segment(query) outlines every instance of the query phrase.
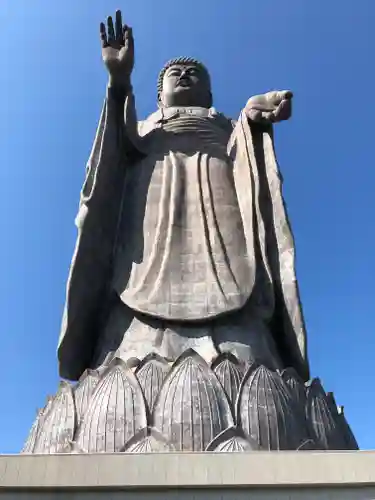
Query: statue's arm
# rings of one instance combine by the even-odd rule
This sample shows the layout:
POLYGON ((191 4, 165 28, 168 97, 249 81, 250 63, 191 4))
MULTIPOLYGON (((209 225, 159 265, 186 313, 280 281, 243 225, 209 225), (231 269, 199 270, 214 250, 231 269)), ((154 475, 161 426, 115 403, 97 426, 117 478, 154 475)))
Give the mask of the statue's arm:
POLYGON ((299 296, 295 268, 295 248, 282 193, 282 180, 275 153, 273 139, 273 124, 291 117, 291 92, 279 91, 253 97, 248 101, 240 116, 231 138, 228 153, 233 158, 235 184, 242 209, 245 230, 256 231, 258 241, 257 248, 270 280, 273 284, 275 304, 273 319, 269 326, 275 337, 276 344, 286 366, 293 366, 304 380, 308 380, 309 370, 306 349, 306 336, 299 296), (252 205, 249 210, 248 191, 252 192, 251 201, 252 205))
POLYGON ((134 61, 133 42, 131 29, 121 25, 121 14, 116 12, 116 31, 112 19, 108 17, 107 32, 103 23, 100 28, 102 44, 102 57, 109 73, 109 83, 92 150, 88 161, 85 181, 82 189, 79 213, 76 220, 78 234, 67 285, 66 299, 58 351, 60 363, 60 372, 63 377, 75 379, 90 365, 102 319, 105 314, 109 294, 108 285, 111 280, 113 259, 116 243, 126 173, 133 163, 132 153, 135 149, 130 137, 135 128, 136 117, 130 77, 134 61))
POLYGON ((86 167, 86 175, 83 187, 81 193, 81 204, 86 204, 90 203, 96 184, 98 171, 99 166, 104 163, 110 163, 105 167, 110 168, 111 164, 118 161, 121 153, 124 131, 124 124, 123 113, 126 96, 125 89, 121 89, 108 86, 93 145, 86 167))
POLYGON ((85 181, 81 193, 79 210, 76 220, 78 233, 67 284, 66 298, 58 350, 61 377, 77 379, 90 364, 96 340, 97 328, 100 323, 102 312, 107 300, 107 286, 111 277, 111 268, 114 250, 126 168, 126 161, 122 153, 124 118, 125 92, 108 86, 92 150, 87 164, 85 181))
POLYGON ((134 64, 134 42, 131 28, 122 24, 121 13, 117 10, 115 24, 110 16, 107 21, 107 29, 103 22, 100 26, 100 34, 102 46, 102 57, 109 74, 109 81, 105 100, 91 153, 86 168, 86 176, 81 195, 80 212, 77 219, 78 227, 83 221, 89 207, 94 201, 95 207, 106 207, 110 203, 112 191, 118 189, 123 180, 125 170, 129 164, 134 163, 140 154, 136 146, 140 143, 137 132, 137 119, 134 98, 131 83, 131 75, 134 64))

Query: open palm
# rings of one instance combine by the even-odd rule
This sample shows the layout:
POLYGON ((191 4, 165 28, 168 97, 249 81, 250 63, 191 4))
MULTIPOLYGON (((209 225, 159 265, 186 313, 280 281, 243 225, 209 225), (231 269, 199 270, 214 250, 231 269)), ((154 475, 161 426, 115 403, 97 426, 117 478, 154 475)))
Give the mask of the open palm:
POLYGON ((121 10, 116 11, 115 27, 111 15, 107 20, 107 30, 104 23, 100 23, 100 36, 102 44, 102 59, 110 75, 113 79, 122 81, 129 78, 134 66, 134 41, 131 28, 122 24, 122 19, 121 10))

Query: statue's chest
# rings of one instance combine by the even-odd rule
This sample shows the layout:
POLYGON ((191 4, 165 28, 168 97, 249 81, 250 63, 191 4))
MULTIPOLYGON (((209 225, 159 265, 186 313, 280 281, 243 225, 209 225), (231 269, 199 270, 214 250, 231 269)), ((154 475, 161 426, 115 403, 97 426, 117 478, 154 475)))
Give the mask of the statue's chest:
POLYGON ((171 311, 166 311, 166 317, 193 319, 224 312, 241 307, 248 297, 253 269, 248 254, 233 175, 233 164, 226 152, 227 137, 209 123, 193 119, 168 121, 159 137, 162 143, 139 162, 132 171, 124 198, 123 217, 124 228, 119 239, 119 261, 127 270, 131 261, 131 274, 126 286, 137 291, 135 302, 126 295, 122 294, 123 300, 129 305, 149 313, 156 313, 148 308, 155 303, 167 304, 171 311), (144 304, 140 305, 139 299, 142 295, 146 297, 144 304))
POLYGON ((233 176, 233 164, 227 153, 227 145, 230 134, 230 124, 226 119, 227 129, 220 125, 216 119, 185 113, 160 122, 158 128, 154 129, 152 143, 147 155, 132 170, 124 203, 124 210, 127 215, 132 214, 130 218, 136 239, 141 235, 145 255, 152 254, 155 240, 159 238, 165 241, 173 234, 174 245, 180 254, 200 254, 203 235, 210 233, 215 242, 221 239, 213 233, 227 234, 228 240, 233 240, 233 230, 237 233, 242 242, 243 236, 242 223, 233 176))
MULTIPOLYGON (((156 152, 146 157, 133 171, 132 182, 129 183, 124 202, 124 210, 128 221, 129 213, 135 239, 142 235, 143 256, 152 255, 155 242, 160 239, 163 245, 171 237, 173 241, 173 253, 177 252, 180 260, 182 255, 196 255, 199 261, 206 237, 210 239, 208 246, 214 250, 218 244, 221 249, 220 238, 229 243, 226 251, 231 252, 233 245, 235 255, 244 254, 244 236, 240 211, 233 176, 233 165, 226 152, 214 147, 206 147, 188 149, 182 147, 170 148, 160 154, 156 152)), ((129 230, 125 231, 129 239, 129 230)))
POLYGON ((159 121, 156 126, 155 132, 152 137, 150 143, 150 150, 154 152, 168 154, 169 151, 179 151, 191 154, 195 152, 210 152, 221 157, 226 154, 227 145, 230 135, 230 129, 227 123, 223 124, 222 120, 212 117, 208 117, 191 114, 185 112, 174 116, 168 119, 159 121))

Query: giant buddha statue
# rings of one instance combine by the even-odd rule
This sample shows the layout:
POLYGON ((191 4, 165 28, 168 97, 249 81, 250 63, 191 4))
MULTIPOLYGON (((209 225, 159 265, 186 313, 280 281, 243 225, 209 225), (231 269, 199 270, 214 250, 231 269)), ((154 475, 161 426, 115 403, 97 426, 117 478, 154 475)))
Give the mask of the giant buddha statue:
POLYGON ((310 383, 305 331, 296 278, 294 244, 282 195, 282 180, 274 152, 273 125, 291 117, 292 92, 274 91, 249 98, 236 121, 214 109, 209 71, 196 59, 182 56, 168 61, 157 79, 157 109, 145 121, 138 121, 131 79, 134 63, 134 42, 131 28, 123 24, 120 11, 100 25, 103 61, 109 75, 106 96, 83 185, 77 219, 78 237, 70 270, 58 354, 61 377, 78 383, 62 382, 58 392, 41 411, 24 450, 30 452, 165 451, 241 451, 263 449, 326 449, 356 447, 352 434, 331 395, 326 395, 317 378, 310 383))

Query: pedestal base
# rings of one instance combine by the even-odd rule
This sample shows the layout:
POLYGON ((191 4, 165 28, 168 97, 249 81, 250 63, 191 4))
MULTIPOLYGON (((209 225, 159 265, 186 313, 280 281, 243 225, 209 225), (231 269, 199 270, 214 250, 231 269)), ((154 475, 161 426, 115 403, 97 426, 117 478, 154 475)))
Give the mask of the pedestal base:
POLYGON ((291 368, 281 372, 272 370, 263 365, 255 363, 244 366, 231 354, 221 354, 210 366, 194 351, 189 349, 172 364, 154 353, 141 360, 134 360, 129 364, 118 358, 113 359, 99 371, 87 371, 75 386, 63 381, 57 394, 48 400, 45 408, 40 411, 23 451, 25 453, 93 453, 130 452, 134 453, 195 451, 240 452, 260 450, 341 450, 358 449, 357 444, 341 410, 337 407, 332 395, 325 393, 318 378, 304 384, 291 368))
POLYGON ((196 500, 294 500, 309 500, 313 499, 330 500, 369 500, 375 498, 375 452, 260 452, 237 454, 198 453, 138 454, 113 454, 0 456, 0 499, 55 500, 83 498, 87 500, 121 500, 188 500, 192 498, 196 500))

